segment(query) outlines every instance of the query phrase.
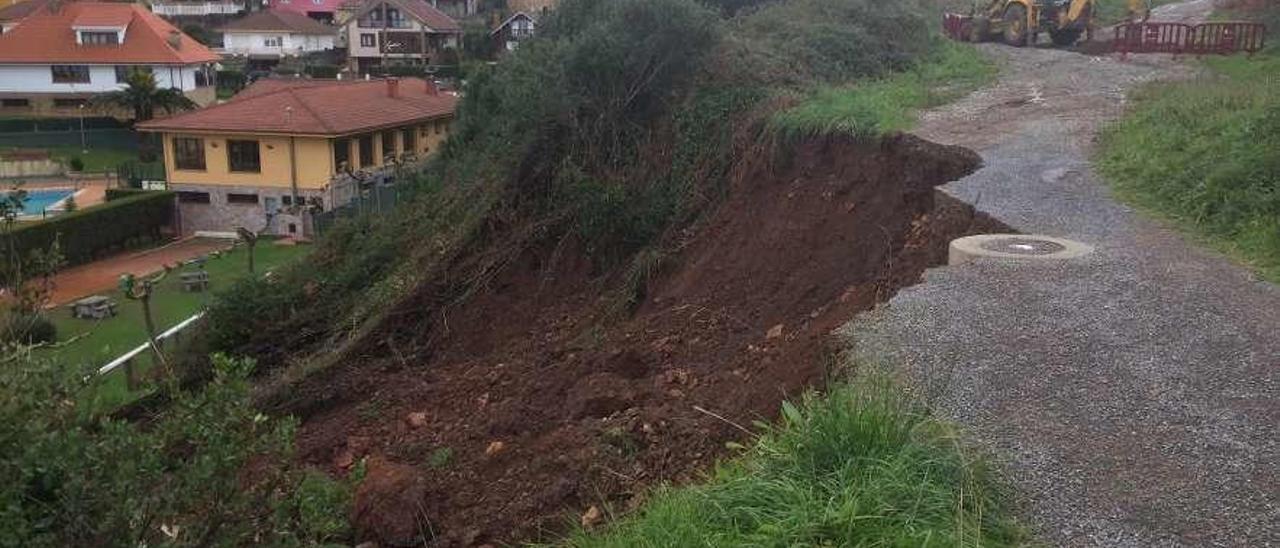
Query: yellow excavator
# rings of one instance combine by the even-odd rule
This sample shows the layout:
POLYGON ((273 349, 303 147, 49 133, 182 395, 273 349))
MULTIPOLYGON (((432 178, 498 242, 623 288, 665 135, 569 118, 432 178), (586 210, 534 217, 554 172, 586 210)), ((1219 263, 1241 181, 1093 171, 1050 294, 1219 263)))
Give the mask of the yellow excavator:
MULTIPOLYGON (((1047 32, 1055 45, 1064 47, 1075 44, 1081 36, 1092 32, 1098 0, 976 0, 970 15, 948 14, 946 18, 948 32, 954 38, 971 41, 984 41, 1001 38, 1005 43, 1015 46, 1023 46, 1036 43, 1040 32, 1047 32)), ((1150 13, 1150 0, 1127 0, 1129 21, 1145 21, 1150 13)))

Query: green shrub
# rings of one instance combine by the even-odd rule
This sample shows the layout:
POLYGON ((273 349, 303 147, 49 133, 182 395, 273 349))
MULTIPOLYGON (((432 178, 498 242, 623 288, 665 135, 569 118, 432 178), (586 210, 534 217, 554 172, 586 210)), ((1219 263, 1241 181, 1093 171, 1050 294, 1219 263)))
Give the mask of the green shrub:
POLYGON ((84 161, 78 156, 74 156, 69 159, 68 164, 69 170, 76 172, 80 172, 84 170, 84 161))
POLYGON ((112 201, 144 194, 156 191, 154 191, 138 188, 113 188, 105 189, 105 201, 112 201))
POLYGON ((332 519, 345 510, 333 489, 305 479, 289 462, 294 423, 261 416, 249 402, 250 386, 246 380, 253 363, 215 358, 213 379, 204 389, 192 392, 167 388, 172 403, 144 423, 132 423, 94 415, 93 404, 84 397, 101 380, 81 369, 21 360, 0 367, 0 391, 7 395, 0 409, 0 525, 0 546, 81 546, 296 545, 341 539, 342 530, 332 519), (303 507, 290 493, 306 494, 303 507))
POLYGON ((175 193, 164 191, 157 191, 119 199, 60 215, 47 220, 17 227, 11 233, 0 235, 0 244, 7 248, 9 238, 13 238, 17 251, 24 256, 35 250, 47 249, 57 240, 68 265, 85 263, 111 252, 160 240, 161 228, 172 225, 175 193))
POLYGON ((740 458, 720 465, 705 484, 659 489, 634 513, 596 532, 577 531, 565 544, 578 547, 683 546, 1019 546, 1024 533, 1014 525, 982 460, 961 444, 952 426, 933 417, 925 406, 878 373, 850 384, 837 384, 827 395, 807 394, 798 405, 784 404, 781 425, 769 427, 740 458))
POLYGON ((325 79, 335 79, 340 71, 340 67, 333 65, 310 65, 305 68, 305 73, 312 78, 325 79))
POLYGON ((29 344, 54 343, 57 339, 57 330, 54 324, 44 314, 30 314, 8 311, 0 314, 0 348, 6 343, 29 344))

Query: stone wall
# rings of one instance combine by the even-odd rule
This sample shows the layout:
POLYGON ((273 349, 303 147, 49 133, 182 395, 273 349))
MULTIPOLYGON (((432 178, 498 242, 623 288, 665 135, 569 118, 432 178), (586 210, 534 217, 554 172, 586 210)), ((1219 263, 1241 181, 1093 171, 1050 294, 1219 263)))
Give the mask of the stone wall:
MULTIPOLYGON (((170 184, 169 189, 178 192, 179 225, 183 235, 190 235, 198 231, 221 232, 234 232, 237 227, 245 227, 258 233, 312 238, 310 215, 299 210, 295 212, 286 202, 291 195, 288 188, 217 185, 170 184), (228 198, 229 194, 257 195, 257 203, 235 203, 228 198), (268 224, 267 209, 272 206, 277 212, 268 224), (201 194, 208 194, 208 203, 201 203, 195 199, 201 194)), ((321 191, 300 190, 298 194, 306 200, 313 198, 325 199, 321 191)))

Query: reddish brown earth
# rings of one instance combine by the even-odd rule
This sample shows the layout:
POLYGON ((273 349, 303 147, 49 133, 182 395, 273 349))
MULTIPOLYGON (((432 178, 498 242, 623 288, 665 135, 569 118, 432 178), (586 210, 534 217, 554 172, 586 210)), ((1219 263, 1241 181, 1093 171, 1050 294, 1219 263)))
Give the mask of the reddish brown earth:
POLYGON ((467 305, 439 323, 448 327, 428 360, 410 364, 393 355, 349 364, 325 376, 325 408, 306 416, 298 438, 300 458, 341 476, 361 458, 377 459, 357 496, 353 515, 365 538, 389 543, 411 526, 444 547, 508 542, 555 535, 592 505, 624 510, 634 505, 645 488, 660 481, 688 481, 725 454, 725 443, 746 436, 736 426, 773 418, 782 400, 822 382, 829 358, 826 344, 831 330, 919 279, 925 268, 945 262, 947 241, 963 234, 1004 230, 964 205, 936 193, 933 187, 972 172, 981 161, 973 152, 901 136, 876 144, 834 138, 798 145, 783 165, 744 167, 725 202, 701 224, 680 234, 661 273, 649 283, 644 303, 631 315, 612 322, 599 320, 604 284, 573 245, 528 252, 467 305), (413 489, 421 499, 403 523, 390 523, 376 508, 405 507, 404 490, 413 489))

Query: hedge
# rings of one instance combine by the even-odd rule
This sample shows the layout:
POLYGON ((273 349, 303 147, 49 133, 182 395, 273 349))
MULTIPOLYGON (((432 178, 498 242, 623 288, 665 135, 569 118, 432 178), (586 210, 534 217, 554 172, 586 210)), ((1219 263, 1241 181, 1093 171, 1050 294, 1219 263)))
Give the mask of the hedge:
POLYGON ((115 199, 106 203, 59 215, 48 220, 18 227, 9 234, 0 235, 0 243, 8 250, 9 238, 14 238, 18 253, 25 256, 36 250, 48 249, 57 238, 68 267, 85 263, 112 252, 156 241, 161 238, 161 229, 172 224, 175 205, 175 193, 170 191, 153 191, 115 199))
POLYGON ((121 199, 148 193, 156 191, 138 188, 108 188, 105 192, 105 201, 109 202, 121 199))

